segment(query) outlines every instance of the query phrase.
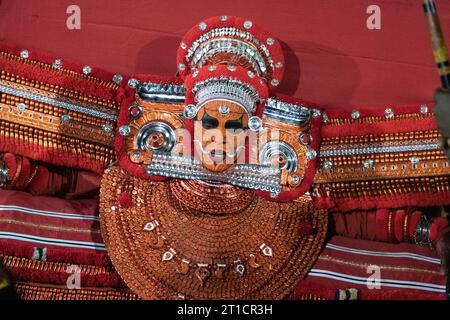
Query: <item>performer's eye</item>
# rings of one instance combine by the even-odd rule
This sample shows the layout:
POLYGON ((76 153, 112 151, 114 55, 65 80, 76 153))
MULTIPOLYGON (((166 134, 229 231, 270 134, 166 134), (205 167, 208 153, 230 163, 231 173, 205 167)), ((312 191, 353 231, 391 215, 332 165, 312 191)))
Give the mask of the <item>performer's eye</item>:
POLYGON ((205 129, 213 129, 218 127, 218 119, 210 116, 210 115, 205 112, 202 118, 202 127, 205 129))
POLYGON ((235 120, 230 120, 226 121, 225 125, 225 129, 230 130, 234 130, 243 129, 243 127, 242 118, 235 120))

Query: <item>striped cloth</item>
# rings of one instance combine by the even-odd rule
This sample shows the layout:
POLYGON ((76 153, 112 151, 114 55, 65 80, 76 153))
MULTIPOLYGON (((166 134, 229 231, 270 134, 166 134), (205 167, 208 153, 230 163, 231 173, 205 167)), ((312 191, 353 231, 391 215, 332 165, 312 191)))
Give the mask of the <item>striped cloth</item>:
POLYGON ((1 190, 0 195, 0 254, 44 261, 67 262, 81 264, 106 265, 109 261, 101 235, 98 213, 98 201, 94 199, 84 200, 67 200, 51 197, 34 196, 23 192, 1 190))
POLYGON ((446 277, 440 273, 440 261, 435 251, 429 248, 408 244, 391 244, 379 242, 353 239, 335 236, 326 246, 318 260, 309 273, 306 279, 297 286, 295 293, 296 297, 300 298, 314 294, 329 299, 350 298, 349 292, 357 291, 356 299, 445 299, 446 277), (344 290, 348 294, 341 294, 344 290))

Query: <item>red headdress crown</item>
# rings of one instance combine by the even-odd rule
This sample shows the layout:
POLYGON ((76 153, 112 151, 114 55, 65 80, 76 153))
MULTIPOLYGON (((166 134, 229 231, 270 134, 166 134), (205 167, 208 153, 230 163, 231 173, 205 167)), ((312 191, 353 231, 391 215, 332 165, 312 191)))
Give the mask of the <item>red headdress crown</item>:
POLYGON ((270 91, 274 91, 281 81, 284 73, 284 58, 279 41, 258 25, 249 20, 231 16, 221 16, 208 19, 191 28, 183 38, 178 50, 177 59, 179 73, 184 79, 187 92, 185 116, 192 119, 203 102, 216 98, 229 99, 241 105, 249 115, 253 114, 262 115, 262 103, 267 100, 270 91))

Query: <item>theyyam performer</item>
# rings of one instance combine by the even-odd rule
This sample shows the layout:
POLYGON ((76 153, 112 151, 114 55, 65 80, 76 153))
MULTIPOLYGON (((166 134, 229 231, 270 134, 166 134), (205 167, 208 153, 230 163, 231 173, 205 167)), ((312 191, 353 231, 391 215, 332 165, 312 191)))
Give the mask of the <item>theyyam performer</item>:
MULTIPOLYGON (((134 75, 130 76, 113 75, 92 67, 2 44, 0 55, 0 107, 1 197, 12 199, 22 194, 22 208, 28 200, 51 197, 54 202, 47 211, 5 209, 6 218, 0 220, 0 256, 20 298, 115 299, 211 299, 380 298, 388 291, 395 297, 409 297, 419 292, 425 298, 443 297, 446 277, 422 265, 423 272, 411 271, 410 260, 401 260, 402 266, 429 282, 427 290, 403 280, 380 291, 364 292, 353 285, 327 288, 311 280, 325 261, 356 269, 351 253, 366 251, 358 257, 371 257, 370 250, 353 249, 339 257, 331 256, 332 246, 339 255, 345 246, 330 243, 328 235, 337 234, 340 240, 355 238, 366 246, 379 246, 388 255, 413 246, 424 257, 437 245, 443 247, 448 223, 445 217, 430 215, 436 208, 450 204, 450 167, 443 150, 430 103, 403 106, 391 105, 382 109, 343 111, 323 108, 311 102, 277 93, 286 66, 280 41, 253 21, 232 16, 220 16, 204 20, 188 31, 181 41, 177 53, 177 76, 134 75), (84 283, 82 288, 74 291, 66 288, 65 267, 74 264, 80 265, 84 283), (100 200, 96 203, 95 194, 100 185, 100 200), (72 213, 61 214, 60 207, 72 213)), ((0 208, 7 208, 3 199, 0 208)))

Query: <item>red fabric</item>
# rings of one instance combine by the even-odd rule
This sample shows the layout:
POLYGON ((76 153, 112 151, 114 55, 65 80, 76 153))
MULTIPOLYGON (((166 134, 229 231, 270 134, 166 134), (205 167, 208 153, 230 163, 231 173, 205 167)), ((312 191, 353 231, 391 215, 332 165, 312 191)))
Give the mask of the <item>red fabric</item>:
POLYGON ((379 208, 391 209, 412 206, 422 207, 433 206, 444 206, 449 204, 450 200, 450 192, 434 193, 426 193, 395 194, 387 196, 371 197, 365 197, 350 199, 331 199, 327 197, 320 197, 313 198, 317 207, 326 209, 330 209, 333 211, 341 211, 364 210, 379 208))
POLYGON ((3 160, 8 168, 8 176, 9 180, 15 179, 14 178, 18 168, 18 165, 17 160, 15 155, 11 153, 5 153, 3 157, 3 160))
POLYGON ((32 165, 29 158, 23 157, 22 157, 20 174, 19 175, 17 180, 15 183, 15 185, 19 190, 25 187, 32 173, 32 165))
POLYGON ((429 237, 432 242, 434 243, 438 240, 440 236, 442 231, 448 226, 448 219, 443 217, 438 217, 433 219, 433 222, 430 227, 429 237))
POLYGON ((120 207, 128 208, 132 206, 132 198, 131 194, 127 192, 123 192, 118 196, 117 201, 118 205, 122 206, 120 207))
POLYGON ((393 223, 394 232, 395 238, 398 242, 402 242, 406 240, 407 239, 403 239, 403 224, 406 213, 407 214, 405 210, 398 210, 394 212, 393 223))
POLYGON ((422 213, 419 211, 414 211, 411 215, 410 217, 409 230, 410 239, 413 239, 416 229, 418 223, 419 223, 422 213))
POLYGON ((378 241, 389 242, 388 225, 389 210, 384 209, 380 209, 376 211, 376 238, 378 241))
POLYGON ((28 143, 27 141, 15 139, 11 137, 3 136, 0 139, 0 152, 8 152, 25 156, 26 157, 56 165, 60 165, 64 164, 65 166, 93 171, 98 173, 102 173, 104 169, 104 165, 102 163, 92 160, 82 158, 72 153, 65 152, 49 147, 44 148, 39 145, 28 143))
POLYGON ((335 228, 335 234, 351 238, 371 240, 376 240, 377 231, 377 227, 376 211, 372 210, 370 211, 357 211, 342 213, 341 212, 333 213, 332 215, 335 228))
MULTIPOLYGON (((238 2, 223 0, 166 1, 146 0, 125 1, 117 0, 76 0, 81 10, 81 30, 69 30, 66 26, 66 9, 72 2, 47 0, 38 1, 16 0, 3 0, 0 9, 0 39, 11 41, 31 50, 54 52, 57 56, 64 57, 111 71, 125 74, 140 73, 174 75, 176 71, 176 52, 182 37, 186 31, 206 18, 224 14, 250 18, 282 40, 282 46, 286 59, 286 73, 278 91, 326 105, 350 108, 357 106, 382 106, 393 103, 414 103, 424 101, 431 101, 434 89, 440 86, 421 2, 380 0, 375 3, 357 0, 321 0, 315 1, 301 0, 267 1, 251 0, 238 2), (367 30, 367 6, 377 4, 381 10, 381 30, 367 30)), ((437 1, 443 32, 450 30, 450 3, 446 1, 437 1)), ((448 42, 450 34, 446 34, 448 42)))
POLYGON ((417 121, 419 120, 395 120, 385 121, 371 124, 363 123, 365 124, 354 123, 347 125, 334 125, 324 126, 322 131, 323 137, 352 136, 366 136, 371 134, 376 135, 398 133, 405 133, 417 131, 433 130, 437 129, 434 117, 417 121))

